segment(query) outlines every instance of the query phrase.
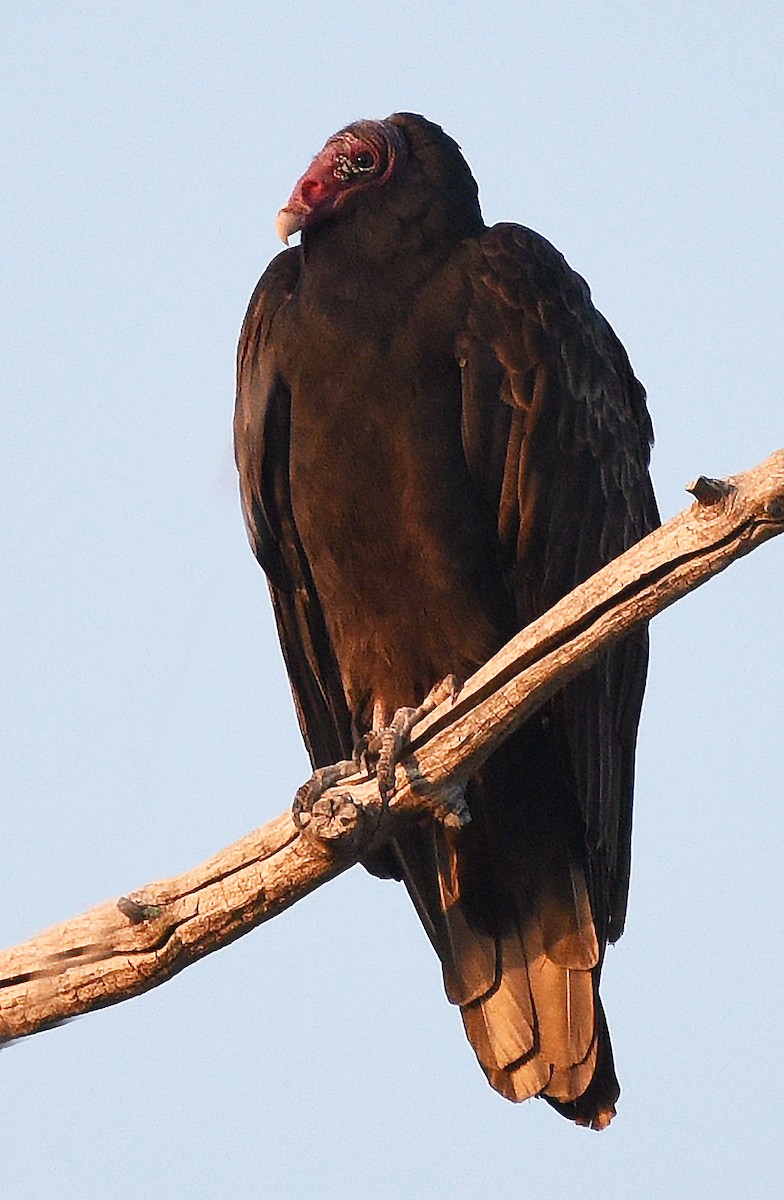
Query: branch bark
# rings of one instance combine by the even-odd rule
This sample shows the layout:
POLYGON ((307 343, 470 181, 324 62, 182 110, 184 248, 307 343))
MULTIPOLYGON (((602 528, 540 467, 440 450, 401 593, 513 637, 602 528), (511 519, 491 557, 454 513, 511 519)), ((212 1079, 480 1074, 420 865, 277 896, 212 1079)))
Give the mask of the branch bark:
POLYGON ((571 678, 588 668, 608 646, 765 541, 784 530, 784 453, 783 449, 750 471, 722 482, 701 477, 688 488, 697 498, 693 505, 596 574, 524 630, 468 681, 454 700, 443 703, 416 727, 409 754, 397 769, 397 792, 386 809, 381 806, 375 781, 358 775, 325 792, 306 831, 299 831, 288 811, 182 876, 150 884, 117 902, 107 903, 0 954, 0 1042, 26 1036, 77 1015, 124 1000, 160 984, 201 957, 230 943, 351 866, 377 842, 385 840, 396 823, 428 812, 448 821, 463 822, 459 788, 504 739, 571 678))

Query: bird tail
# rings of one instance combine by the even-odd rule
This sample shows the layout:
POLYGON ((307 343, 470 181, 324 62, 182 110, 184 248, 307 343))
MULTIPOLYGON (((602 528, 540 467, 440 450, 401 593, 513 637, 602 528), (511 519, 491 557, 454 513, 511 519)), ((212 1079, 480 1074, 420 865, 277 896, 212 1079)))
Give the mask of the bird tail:
POLYGON ((598 992, 601 958, 584 872, 558 813, 529 810, 521 838, 519 808, 516 821, 492 806, 496 819, 491 824, 480 781, 468 793, 473 819, 467 829, 456 833, 432 822, 411 831, 395 845, 406 884, 442 964, 448 1000, 460 1007, 467 1036, 492 1087, 513 1102, 539 1095, 574 1122, 601 1130, 612 1120, 619 1092, 608 1031, 598 992))
POLYGON ((620 1091, 614 1071, 609 1037, 596 982, 597 969, 569 966, 553 960, 541 945, 541 938, 509 935, 496 941, 497 978, 487 991, 460 1006, 466 1033, 491 1086, 508 1099, 519 1102, 540 1094, 564 1116, 597 1129, 605 1128, 615 1114, 615 1105, 620 1091))

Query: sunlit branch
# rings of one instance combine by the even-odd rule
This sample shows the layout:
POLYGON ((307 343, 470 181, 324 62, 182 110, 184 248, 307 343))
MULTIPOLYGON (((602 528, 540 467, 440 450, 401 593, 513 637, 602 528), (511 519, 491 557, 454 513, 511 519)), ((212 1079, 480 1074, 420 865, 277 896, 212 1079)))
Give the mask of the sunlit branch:
POLYGON ((388 807, 381 806, 375 780, 357 775, 325 793, 306 832, 300 832, 287 812, 179 877, 151 884, 53 928, 0 955, 0 1041, 11 1041, 94 1009, 117 1003, 158 985, 204 955, 221 948, 348 868, 401 822, 427 814, 460 823, 460 787, 505 738, 569 680, 589 667, 607 647, 784 528, 784 451, 779 451, 753 470, 721 482, 701 477, 688 489, 698 498, 691 506, 596 574, 518 635, 466 683, 454 700, 444 702, 415 729, 410 752, 397 769, 397 791, 388 807))

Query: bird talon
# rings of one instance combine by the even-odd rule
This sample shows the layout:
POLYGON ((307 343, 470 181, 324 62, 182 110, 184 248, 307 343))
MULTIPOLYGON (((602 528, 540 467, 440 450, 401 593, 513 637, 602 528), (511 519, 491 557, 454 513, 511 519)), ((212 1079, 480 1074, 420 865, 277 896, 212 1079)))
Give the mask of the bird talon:
POLYGON ((343 760, 335 764, 316 769, 308 780, 296 792, 292 806, 292 817, 296 826, 301 830, 305 829, 312 820, 314 807, 326 791, 336 783, 358 773, 358 763, 353 760, 343 760))
POLYGON ((432 688, 421 704, 416 707, 402 707, 395 711, 389 725, 367 736, 359 753, 363 764, 374 757, 376 762, 375 770, 382 802, 386 805, 394 794, 396 767, 403 757, 409 743, 412 731, 417 724, 447 698, 454 699, 461 687, 455 675, 450 674, 432 688))

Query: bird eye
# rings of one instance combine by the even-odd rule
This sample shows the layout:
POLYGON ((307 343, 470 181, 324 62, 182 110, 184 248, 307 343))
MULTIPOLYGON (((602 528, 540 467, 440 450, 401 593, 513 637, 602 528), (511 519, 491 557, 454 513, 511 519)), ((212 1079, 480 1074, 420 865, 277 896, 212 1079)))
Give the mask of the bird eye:
POLYGON ((373 171, 377 168, 378 164, 376 156, 371 150, 360 150, 355 153, 339 153, 334 156, 332 172, 336 179, 345 184, 349 183, 353 177, 373 171))
POLYGON ((356 168, 361 171, 370 171, 375 165, 375 156, 369 151, 364 150, 358 152, 353 159, 353 163, 356 168))

